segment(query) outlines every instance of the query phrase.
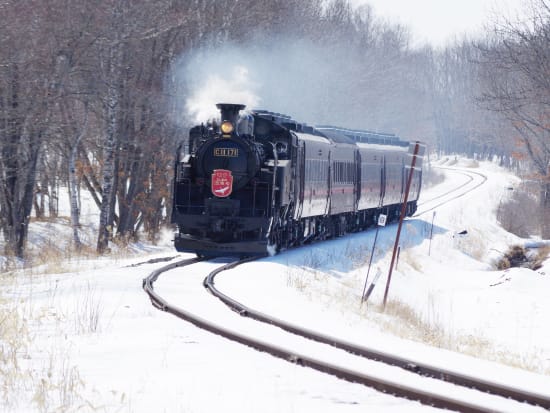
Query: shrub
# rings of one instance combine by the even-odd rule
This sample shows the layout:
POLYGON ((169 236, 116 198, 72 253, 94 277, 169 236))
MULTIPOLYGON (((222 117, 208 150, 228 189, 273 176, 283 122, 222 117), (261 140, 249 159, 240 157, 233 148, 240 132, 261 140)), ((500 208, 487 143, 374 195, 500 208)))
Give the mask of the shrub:
POLYGON ((433 168, 429 167, 430 168, 425 168, 422 175, 422 185, 426 187, 431 187, 443 182, 445 179, 444 174, 439 171, 433 168))
POLYGON ((550 249, 550 247, 546 247, 538 249, 537 252, 532 253, 524 247, 517 245, 511 247, 496 264, 497 270, 502 270, 514 267, 522 267, 534 270, 541 268, 543 262, 548 256, 550 249))
POLYGON ((521 188, 516 190, 508 200, 500 204, 497 211, 497 218, 502 227, 506 230, 522 238, 526 238, 538 231, 540 219, 540 207, 537 198, 528 190, 521 188))

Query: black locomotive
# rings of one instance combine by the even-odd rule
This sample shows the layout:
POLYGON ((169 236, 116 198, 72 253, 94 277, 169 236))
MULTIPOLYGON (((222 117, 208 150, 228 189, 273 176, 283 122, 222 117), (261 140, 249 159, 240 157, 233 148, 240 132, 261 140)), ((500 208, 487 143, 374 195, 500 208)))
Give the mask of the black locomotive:
MULTIPOLYGON (((390 221, 398 218, 405 198, 406 185, 411 169, 411 161, 415 144, 402 141, 393 135, 345 129, 328 126, 313 127, 295 121, 288 116, 262 110, 239 114, 246 106, 235 104, 218 104, 221 114, 221 122, 213 121, 193 127, 190 131, 189 140, 178 149, 175 170, 172 222, 176 224, 175 247, 179 252, 194 252, 200 256, 236 255, 241 256, 262 255, 316 240, 321 240, 365 229, 375 224, 380 214, 385 214, 390 221)), ((414 213, 421 186, 421 159, 424 149, 423 144, 412 177, 406 210, 407 217, 414 213)))

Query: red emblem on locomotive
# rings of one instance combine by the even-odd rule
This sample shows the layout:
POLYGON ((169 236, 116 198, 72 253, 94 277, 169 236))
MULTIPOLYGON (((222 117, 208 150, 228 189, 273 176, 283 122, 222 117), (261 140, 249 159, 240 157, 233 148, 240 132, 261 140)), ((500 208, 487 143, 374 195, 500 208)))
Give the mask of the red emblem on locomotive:
POLYGON ((212 174, 211 179, 211 190, 214 195, 218 197, 225 197, 229 196, 232 192, 232 188, 233 180, 232 174, 230 170, 219 169, 215 169, 212 174))

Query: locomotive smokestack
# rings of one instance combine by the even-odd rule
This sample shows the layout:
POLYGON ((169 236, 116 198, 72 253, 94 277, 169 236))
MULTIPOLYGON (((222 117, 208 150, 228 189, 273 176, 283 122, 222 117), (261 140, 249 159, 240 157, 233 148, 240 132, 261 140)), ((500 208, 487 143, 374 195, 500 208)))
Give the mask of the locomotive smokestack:
POLYGON ((233 104, 219 103, 215 106, 221 111, 221 122, 230 121, 234 125, 238 124, 237 123, 239 111, 244 109, 247 105, 239 104, 233 104))

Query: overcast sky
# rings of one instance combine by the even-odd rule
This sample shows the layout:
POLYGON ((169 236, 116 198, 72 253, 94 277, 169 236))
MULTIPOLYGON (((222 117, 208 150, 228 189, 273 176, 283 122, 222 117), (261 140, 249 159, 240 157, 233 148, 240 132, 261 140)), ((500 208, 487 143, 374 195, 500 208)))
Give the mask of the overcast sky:
POLYGON ((415 43, 429 43, 435 46, 442 46, 449 41, 466 34, 474 36, 483 32, 483 25, 493 20, 494 13, 513 17, 517 15, 519 10, 525 7, 526 0, 351 0, 352 4, 358 5, 368 3, 373 7, 376 16, 399 22, 410 27, 415 43))

